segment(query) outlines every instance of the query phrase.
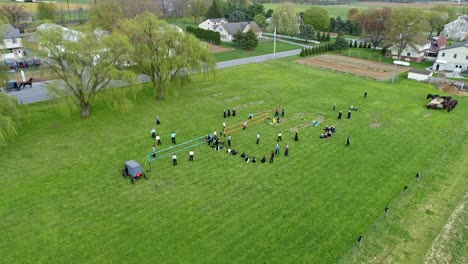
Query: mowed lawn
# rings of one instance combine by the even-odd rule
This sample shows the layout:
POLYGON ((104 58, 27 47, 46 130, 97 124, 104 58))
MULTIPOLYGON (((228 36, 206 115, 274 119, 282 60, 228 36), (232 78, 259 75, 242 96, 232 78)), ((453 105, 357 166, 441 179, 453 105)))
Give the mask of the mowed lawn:
POLYGON ((394 85, 316 69, 278 60, 273 62, 242 66, 218 71, 215 77, 195 77, 192 84, 171 92, 165 101, 154 101, 147 87, 137 98, 136 107, 130 113, 110 112, 103 102, 95 105, 90 120, 81 120, 76 114, 66 119, 53 111, 48 102, 27 106, 28 111, 19 136, 1 149, 0 226, 0 245, 3 263, 90 263, 133 262, 182 263, 335 263, 355 245, 357 239, 382 214, 384 209, 414 177, 417 171, 426 172, 452 137, 464 137, 460 132, 467 124, 467 98, 461 98, 457 108, 452 113, 425 110, 426 94, 436 92, 431 86, 414 82, 404 81, 394 85), (169 157, 154 161, 149 180, 142 180, 133 185, 120 172, 124 161, 134 159, 143 164, 153 142, 149 135, 157 114, 163 123, 156 128, 161 135, 164 148, 170 147, 170 131, 178 131, 178 144, 222 128, 223 120, 229 125, 243 121, 249 113, 273 112, 276 106, 286 108, 286 116, 279 124, 259 123, 232 134, 234 148, 258 158, 275 149, 277 132, 282 131, 281 154, 272 164, 246 163, 238 156, 228 156, 225 151, 217 152, 203 144, 195 147, 195 162, 188 163, 188 149, 179 153, 179 166, 173 167, 169 157), (337 112, 332 110, 333 103, 345 112, 351 104, 359 106, 350 119, 336 120, 337 112), (329 139, 318 139, 324 125, 335 125, 337 132, 329 139), (236 107, 238 116, 222 119, 222 110, 236 107), (293 141, 295 127, 300 127, 300 142, 293 141), (317 127, 309 126, 314 119, 325 120, 317 127), (291 149, 289 158, 282 155, 286 144, 291 149), (255 134, 261 132, 261 144, 255 145, 255 134), (344 147, 347 135, 351 136, 351 147, 344 147), (368 91, 368 99, 362 97, 363 91, 368 91))
MULTIPOLYGON (((215 56, 217 62, 239 59, 268 54, 272 54, 274 50, 274 44, 273 40, 263 40, 259 41, 259 45, 253 50, 247 50, 237 49, 230 51, 214 53, 214 58, 215 56)), ((277 41, 276 44, 276 52, 288 51, 289 50, 301 49, 302 47, 298 45, 291 44, 277 41)), ((234 47, 236 46, 225 43, 224 44, 225 47, 234 47)))

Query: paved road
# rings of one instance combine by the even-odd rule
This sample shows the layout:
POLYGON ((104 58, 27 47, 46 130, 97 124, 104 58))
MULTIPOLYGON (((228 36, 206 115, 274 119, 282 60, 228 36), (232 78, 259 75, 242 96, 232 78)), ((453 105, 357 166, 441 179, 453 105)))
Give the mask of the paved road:
MULTIPOLYGON (((20 103, 25 104, 41 101, 48 100, 52 98, 48 93, 46 87, 47 82, 33 82, 33 88, 26 88, 20 91, 13 91, 9 93, 9 94, 17 97, 20 103)), ((222 62, 217 63, 217 69, 227 68, 247 64, 265 62, 263 61, 273 60, 274 58, 273 54, 266 54, 268 55, 263 55, 241 59, 234 60, 222 62)), ((300 48, 295 50, 285 51, 276 53, 276 58, 286 57, 291 56, 297 55, 301 52, 300 48)), ((148 82, 149 80, 147 76, 139 76, 141 82, 148 82)), ((111 85, 118 87, 124 85, 122 82, 116 82, 111 85)))

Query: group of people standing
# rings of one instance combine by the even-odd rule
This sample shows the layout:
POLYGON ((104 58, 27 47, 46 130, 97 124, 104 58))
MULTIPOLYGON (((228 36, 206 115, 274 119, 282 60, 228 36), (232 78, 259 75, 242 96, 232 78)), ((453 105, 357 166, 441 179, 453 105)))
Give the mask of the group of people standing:
MULTIPOLYGON (((226 118, 231 116, 231 110, 229 107, 226 112, 226 110, 223 110, 223 117, 226 118)), ((236 110, 234 107, 232 110, 232 116, 235 117, 236 115, 236 110)))

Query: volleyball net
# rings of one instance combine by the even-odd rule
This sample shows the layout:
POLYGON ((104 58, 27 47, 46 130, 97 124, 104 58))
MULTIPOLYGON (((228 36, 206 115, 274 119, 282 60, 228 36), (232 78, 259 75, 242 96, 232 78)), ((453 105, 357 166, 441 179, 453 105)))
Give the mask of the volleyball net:
POLYGON ((244 128, 244 122, 246 125, 246 129, 253 125, 264 121, 268 119, 269 114, 267 113, 263 113, 261 114, 254 114, 252 117, 241 122, 233 125, 227 126, 224 130, 224 134, 227 135, 228 135, 244 128))

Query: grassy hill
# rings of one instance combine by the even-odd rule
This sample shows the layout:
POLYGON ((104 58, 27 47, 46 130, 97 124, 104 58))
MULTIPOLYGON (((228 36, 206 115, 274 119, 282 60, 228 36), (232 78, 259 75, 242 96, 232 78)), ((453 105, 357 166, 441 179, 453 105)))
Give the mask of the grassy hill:
POLYGON ((136 100, 136 107, 129 113, 110 112, 104 103, 96 103, 89 120, 81 120, 77 114, 66 118, 53 111, 49 102, 26 106, 27 110, 19 136, 1 149, 0 226, 0 245, 3 263, 46 262, 82 263, 87 262, 232 263, 335 263, 353 249, 357 238, 382 217, 383 209, 402 194, 403 186, 413 183, 415 172, 426 173, 434 169, 442 150, 457 154, 466 142, 465 130, 468 98, 459 98, 458 108, 451 113, 425 110, 426 94, 436 92, 431 86, 406 80, 394 85, 312 68, 278 60, 266 63, 249 65, 218 71, 214 77, 195 76, 193 84, 171 91, 165 101, 154 101, 150 90, 146 87, 136 100), (142 180, 133 185, 121 176, 120 170, 126 160, 134 159, 143 164, 154 142, 149 136, 157 114, 163 123, 156 128, 161 135, 164 148, 170 147, 170 131, 178 131, 178 144, 222 128, 223 120, 229 125, 245 120, 249 113, 273 113, 274 107, 286 108, 286 115, 278 125, 267 121, 250 126, 246 130, 233 133, 233 147, 259 159, 275 148, 277 132, 282 131, 281 154, 272 164, 246 163, 239 157, 215 151, 204 144, 194 147, 196 161, 188 163, 188 149, 178 153, 179 165, 174 167, 169 157, 153 162, 149 180, 142 180), (333 103, 345 113, 351 104, 360 108, 348 119, 336 120, 337 112, 332 109, 333 103), (337 132, 330 139, 318 139, 324 125, 335 125, 337 132), (238 109, 238 116, 222 119, 222 112, 229 107, 238 109), (300 142, 293 141, 295 128, 299 128, 300 142), (261 143, 255 145, 256 132, 261 132, 261 143), (345 147, 346 136, 351 136, 351 147, 345 147), (289 158, 282 154, 287 144, 290 150, 289 158), (321 120, 319 127, 310 126, 312 120, 321 120), (454 137, 462 144, 451 144, 454 137), (363 99, 364 90, 369 96, 363 99))

